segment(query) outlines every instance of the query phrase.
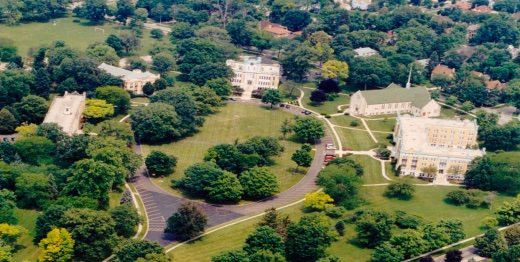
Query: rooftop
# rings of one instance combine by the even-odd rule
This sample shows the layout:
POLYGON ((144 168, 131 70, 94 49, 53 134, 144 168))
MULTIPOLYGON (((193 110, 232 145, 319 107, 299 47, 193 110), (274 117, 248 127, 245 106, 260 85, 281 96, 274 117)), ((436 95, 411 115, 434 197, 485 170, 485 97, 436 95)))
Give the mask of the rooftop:
POLYGON ((432 75, 437 74, 448 74, 446 75, 454 76, 454 69, 452 69, 446 66, 439 64, 432 70, 432 75))
POLYGON ((374 53, 378 53, 378 51, 373 49, 369 47, 361 47, 363 48, 359 48, 352 50, 359 55, 366 54, 374 53))
POLYGON ((64 96, 56 96, 53 101, 49 109, 43 122, 46 123, 57 123, 63 129, 62 131, 70 135, 76 133, 75 126, 75 121, 78 121, 81 117, 85 102, 86 98, 86 93, 80 94, 76 92, 72 93, 65 92, 64 96))
POLYGON ((414 151, 422 154, 449 157, 454 157, 471 159, 483 155, 483 151, 479 150, 462 148, 464 149, 450 147, 432 146, 428 138, 429 133, 428 130, 434 127, 450 127, 456 129, 470 130, 473 131, 477 130, 477 123, 467 120, 452 120, 418 117, 414 117, 406 114, 398 116, 398 121, 401 134, 401 147, 402 152, 407 152, 414 151))
POLYGON ((393 83, 386 88, 380 90, 360 91, 368 105, 382 104, 393 103, 412 102, 412 105, 421 108, 431 101, 431 98, 426 88, 424 87, 413 87, 409 89, 403 88, 400 86, 393 83))
POLYGON ((264 30, 273 34, 280 35, 285 35, 293 33, 285 27, 279 24, 273 23, 272 23, 269 21, 260 21, 259 24, 259 28, 262 30, 264 30))
POLYGON ((472 11, 483 13, 488 13, 492 12, 492 9, 490 7, 483 5, 479 6, 476 6, 472 11))
POLYGON ((125 69, 102 63, 98 68, 103 70, 112 75, 118 77, 122 77, 123 81, 124 80, 145 79, 151 77, 158 77, 158 75, 153 74, 149 72, 142 72, 141 70, 137 70, 131 71, 125 69))

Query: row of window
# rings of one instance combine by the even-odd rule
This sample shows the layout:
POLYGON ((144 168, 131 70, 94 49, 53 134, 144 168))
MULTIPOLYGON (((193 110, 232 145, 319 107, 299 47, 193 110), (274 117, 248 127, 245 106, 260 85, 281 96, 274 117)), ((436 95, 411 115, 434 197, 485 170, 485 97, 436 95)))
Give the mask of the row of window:
MULTIPOLYGON (((438 133, 448 133, 448 130, 444 130, 434 129, 433 132, 438 133)), ((465 131, 462 131, 458 132, 460 135, 465 135, 466 133, 465 131)), ((455 134, 456 132, 457 131, 452 130, 451 129, 450 134, 455 134)), ((468 132, 468 133, 470 136, 473 135, 473 132, 468 132)))
MULTIPOLYGON (((442 136, 443 135, 437 136, 439 135, 435 134, 433 136, 435 139, 436 137, 443 138, 447 138, 447 136, 446 135, 442 136)), ((460 140, 464 140, 466 138, 462 136, 461 136, 457 138, 460 140)), ((468 136, 467 139, 470 140, 474 137, 471 136, 468 136)), ((454 136, 449 136, 450 139, 454 139, 454 136)))

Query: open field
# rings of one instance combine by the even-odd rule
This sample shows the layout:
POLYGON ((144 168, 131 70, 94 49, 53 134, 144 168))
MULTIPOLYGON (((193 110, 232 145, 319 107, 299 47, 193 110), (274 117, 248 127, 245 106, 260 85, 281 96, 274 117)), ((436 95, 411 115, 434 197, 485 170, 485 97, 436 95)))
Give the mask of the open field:
MULTIPOLYGON (((168 154, 172 154, 178 158, 177 166, 173 174, 168 177, 154 179, 155 183, 170 192, 178 194, 180 192, 170 188, 170 180, 184 178, 184 170, 190 166, 203 160, 204 155, 209 147, 223 143, 233 143, 237 140, 242 142, 254 136, 262 136, 281 137, 279 127, 284 119, 288 118, 292 118, 292 114, 278 109, 270 110, 266 107, 261 107, 254 105, 247 105, 236 102, 231 102, 226 106, 222 108, 217 114, 207 117, 204 125, 197 134, 179 141, 160 145, 142 145, 144 157, 153 150, 159 150, 168 154)), ((277 163, 273 166, 269 167, 277 176, 280 190, 284 191, 299 181, 306 172, 306 168, 299 168, 299 173, 293 173, 296 166, 291 159, 293 152, 300 148, 300 144, 288 140, 286 141, 280 140, 280 143, 285 147, 285 151, 278 157, 271 158, 277 163)))
POLYGON ((365 120, 365 121, 370 129, 373 131, 379 131, 388 132, 392 132, 394 128, 396 123, 396 119, 387 119, 385 120, 365 120))
POLYGON ((340 105, 348 104, 349 102, 349 96, 339 94, 334 100, 335 101, 328 101, 324 102, 320 105, 316 106, 311 105, 310 94, 315 90, 306 88, 301 88, 301 89, 305 94, 302 100, 303 106, 320 114, 331 114, 338 113, 338 111, 337 107, 340 105))
POLYGON ((391 144, 390 142, 391 140, 387 138, 387 137, 392 134, 382 133, 373 132, 372 134, 373 134, 378 141, 378 143, 382 143, 388 145, 386 146, 390 146, 391 144))
POLYGON ((361 131, 348 129, 344 128, 336 127, 336 130, 339 136, 343 146, 355 151, 362 151, 371 149, 376 147, 376 143, 372 139, 367 131, 361 131))
MULTIPOLYGON (((110 34, 118 35, 119 25, 107 22, 102 25, 89 25, 86 19, 81 19, 80 23, 71 22, 77 17, 58 18, 55 26, 53 22, 43 23, 35 23, 22 24, 15 26, 0 25, 0 38, 9 38, 13 40, 18 49, 18 53, 22 56, 27 56, 27 52, 29 48, 51 43, 55 41, 63 41, 73 48, 83 51, 91 44, 97 42, 104 42, 110 34)), ((146 55, 153 42, 158 41, 150 38, 150 30, 143 28, 143 36, 141 40, 142 49, 136 51, 134 55, 146 55)), ((122 28, 121 32, 126 31, 131 32, 122 28)))
POLYGON ((330 118, 329 121, 334 124, 337 125, 352 128, 366 130, 366 129, 362 123, 361 120, 351 116, 346 115, 342 115, 340 116, 335 116, 330 118), (356 126, 352 126, 349 124, 353 121, 357 121, 358 125, 356 126))
POLYGON ((453 119, 460 118, 472 120, 474 119, 472 116, 468 115, 463 112, 453 109, 443 105, 441 105, 441 114, 439 117, 439 118, 448 119, 453 119))
POLYGON ((13 254, 13 261, 37 261, 38 257, 41 253, 38 246, 34 245, 32 241, 35 235, 35 225, 39 212, 34 210, 19 209, 15 209, 15 214, 19 221, 18 225, 24 227, 28 232, 27 234, 23 234, 19 239, 17 243, 24 247, 22 247, 13 254))
POLYGON ((381 163, 377 160, 369 156, 365 155, 351 155, 347 157, 362 165, 364 172, 362 178, 365 184, 373 184, 388 183, 389 181, 385 179, 382 175, 381 170, 381 163))

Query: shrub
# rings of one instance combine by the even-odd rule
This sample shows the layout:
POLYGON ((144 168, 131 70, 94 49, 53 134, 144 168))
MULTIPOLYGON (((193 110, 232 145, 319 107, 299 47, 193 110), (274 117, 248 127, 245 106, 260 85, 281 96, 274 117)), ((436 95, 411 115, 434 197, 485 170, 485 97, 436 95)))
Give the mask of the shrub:
POLYGON ((403 211, 396 211, 396 226, 403 229, 416 229, 420 227, 423 223, 423 218, 417 215, 410 215, 403 211))
POLYGON ((482 222, 483 225, 486 229, 490 229, 498 225, 498 220, 496 218, 492 217, 485 217, 482 222))
POLYGON ((329 115, 325 115, 325 119, 326 118, 330 119, 332 117, 329 115))
POLYGON ((82 22, 78 19, 75 19, 71 21, 75 23, 79 23, 82 22))
POLYGON ((350 122, 350 126, 355 127, 359 125, 359 121, 357 120, 353 120, 350 122))
POLYGON ((338 218, 342 217, 346 210, 344 207, 338 206, 337 207, 333 207, 326 210, 326 215, 332 218, 338 218))
POLYGON ((327 209, 325 208, 333 207, 333 204, 331 204, 335 201, 327 194, 323 192, 312 192, 305 195, 305 199, 303 202, 303 206, 305 210, 310 211, 321 211, 327 209))
POLYGON ((339 236, 343 236, 344 234, 345 229, 345 225, 343 221, 339 221, 335 224, 335 228, 339 235, 339 236))
POLYGON ((408 200, 412 198, 415 191, 415 187, 414 187, 409 179, 404 179, 406 180, 391 183, 387 188, 385 191, 384 195, 390 198, 397 198, 401 200, 408 200))
POLYGON ((448 193, 446 196, 447 198, 447 202, 457 205, 466 205, 466 207, 471 208, 488 207, 490 203, 484 199, 485 192, 477 189, 471 189, 467 190, 463 189, 459 189, 448 193))

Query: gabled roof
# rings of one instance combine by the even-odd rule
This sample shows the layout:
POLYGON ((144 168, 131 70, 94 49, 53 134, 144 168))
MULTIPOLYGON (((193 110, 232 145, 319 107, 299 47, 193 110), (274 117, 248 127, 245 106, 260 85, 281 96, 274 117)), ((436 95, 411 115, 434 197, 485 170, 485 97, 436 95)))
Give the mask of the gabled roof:
POLYGON ((158 76, 149 72, 134 71, 130 71, 125 69, 102 63, 98 68, 103 70, 112 75, 118 77, 122 77, 123 80, 144 79, 144 78, 153 77, 158 77, 158 76))
POLYGON ((476 6, 472 11, 483 13, 488 13, 492 12, 492 9, 487 6, 483 5, 479 6, 476 6))
POLYGON ((452 69, 446 66, 439 64, 433 69, 432 73, 432 77, 435 74, 446 74, 453 77, 454 75, 454 69, 452 69))
POLYGON ((397 84, 391 83, 387 88, 379 90, 361 91, 360 92, 365 99, 368 105, 384 104, 393 103, 412 102, 412 105, 419 108, 422 108, 432 100, 426 88, 424 87, 413 87, 409 89, 403 88, 397 84))
POLYGON ((497 88, 497 89, 502 90, 504 88, 502 83, 498 80, 487 80, 486 83, 486 88, 490 90, 497 88))
POLYGON ((260 29, 271 33, 277 35, 287 35, 292 33, 292 32, 286 29, 287 28, 283 26, 275 23, 271 23, 270 21, 260 21, 259 23, 259 27, 260 29))

